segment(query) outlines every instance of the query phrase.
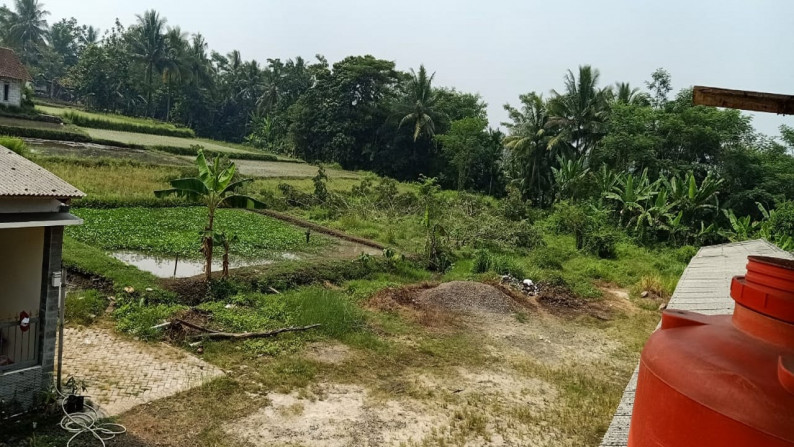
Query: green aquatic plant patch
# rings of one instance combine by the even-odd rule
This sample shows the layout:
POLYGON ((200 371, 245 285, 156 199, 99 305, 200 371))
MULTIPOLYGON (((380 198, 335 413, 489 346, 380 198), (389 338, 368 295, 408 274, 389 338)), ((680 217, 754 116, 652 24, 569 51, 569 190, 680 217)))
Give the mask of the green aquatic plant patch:
MULTIPOLYGON (((68 228, 68 234, 79 241, 108 250, 133 250, 147 253, 172 256, 177 255, 190 258, 201 259, 199 234, 206 222, 207 215, 206 208, 199 207, 154 208, 131 207, 127 208, 103 209, 78 208, 72 211, 85 221, 84 225, 68 228)), ((284 251, 311 251, 329 243, 328 239, 316 236, 306 243, 304 231, 275 219, 242 210, 220 209, 216 215, 216 229, 239 238, 231 247, 230 254, 252 259, 267 258, 284 251)), ((221 255, 221 250, 217 248, 217 256, 221 255)))

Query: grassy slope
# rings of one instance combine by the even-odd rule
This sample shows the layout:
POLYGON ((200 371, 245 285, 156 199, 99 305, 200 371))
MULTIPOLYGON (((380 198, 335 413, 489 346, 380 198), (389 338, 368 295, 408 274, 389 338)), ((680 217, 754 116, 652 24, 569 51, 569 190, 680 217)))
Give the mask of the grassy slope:
POLYGON ((151 119, 132 117, 122 115, 105 113, 89 112, 73 108, 48 106, 42 105, 36 105, 35 109, 45 114, 61 116, 69 112, 77 114, 88 118, 101 119, 114 122, 125 123, 164 128, 167 129, 177 129, 173 124, 151 119))
POLYGON ((200 145, 210 150, 221 152, 233 153, 238 152, 251 152, 251 151, 228 143, 218 142, 213 140, 184 138, 126 132, 102 129, 82 128, 91 138, 109 141, 114 141, 125 144, 134 144, 146 146, 169 146, 187 148, 196 145, 200 145))
POLYGON ((12 127, 20 127, 36 129, 51 130, 83 134, 87 133, 80 128, 76 126, 30 120, 19 118, 4 117, 0 117, 0 125, 12 127))

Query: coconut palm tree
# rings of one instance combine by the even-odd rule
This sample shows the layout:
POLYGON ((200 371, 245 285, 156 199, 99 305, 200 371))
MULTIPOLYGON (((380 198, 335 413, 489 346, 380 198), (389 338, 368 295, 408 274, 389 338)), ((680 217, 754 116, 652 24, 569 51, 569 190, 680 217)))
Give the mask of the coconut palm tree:
POLYGON ((586 156, 605 133, 605 124, 608 117, 608 101, 610 89, 601 89, 597 87, 600 74, 598 70, 586 65, 579 67, 578 76, 569 70, 565 77, 565 89, 562 93, 552 90, 553 97, 549 103, 549 110, 551 117, 550 123, 559 128, 560 132, 550 144, 565 144, 570 146, 576 157, 586 156))
POLYGON ((408 97, 404 108, 405 114, 398 125, 401 127, 405 124, 411 124, 414 129, 413 134, 413 139, 415 143, 422 134, 432 138, 435 133, 435 127, 434 118, 435 112, 433 108, 436 102, 436 97, 432 84, 435 74, 428 75, 424 65, 420 65, 418 74, 411 68, 411 79, 408 85, 408 97))
POLYGON ((512 122, 502 123, 508 131, 508 135, 504 138, 503 143, 508 152, 512 162, 507 164, 508 168, 514 172, 508 173, 518 185, 523 197, 530 198, 538 204, 545 204, 551 197, 550 191, 553 185, 553 181, 551 168, 559 153, 560 146, 554 146, 550 144, 554 136, 550 127, 550 118, 547 108, 547 103, 540 94, 532 93, 519 96, 522 106, 520 110, 512 107, 508 104, 504 106, 512 122))
POLYGON ((264 208, 265 204, 248 196, 237 193, 239 189, 254 179, 244 179, 237 181, 233 181, 236 171, 236 166, 232 163, 225 167, 221 165, 220 159, 218 156, 209 164, 201 150, 195 160, 199 173, 198 177, 176 179, 170 181, 171 189, 154 191, 156 197, 161 198, 173 195, 195 201, 200 201, 207 207, 208 217, 202 236, 202 252, 205 257, 205 280, 210 281, 211 275, 214 241, 218 239, 214 227, 214 221, 216 212, 219 207, 244 208, 249 209, 264 208))
POLYGON ((650 105, 650 100, 649 96, 638 88, 632 88, 629 83, 616 82, 612 100, 616 103, 644 106, 650 105))
POLYGON ((96 45, 99 41, 99 36, 100 32, 99 28, 92 26, 83 26, 83 33, 81 37, 81 43, 85 46, 96 45))
POLYGON ((43 9, 45 5, 36 0, 16 0, 14 4, 14 11, 6 9, 0 16, 5 16, 2 23, 6 29, 4 39, 6 43, 21 50, 24 59, 29 60, 36 54, 38 46, 47 44, 48 26, 46 18, 50 13, 43 9))
POLYGON ((164 30, 167 22, 165 18, 161 18, 158 12, 149 9, 142 15, 137 15, 138 22, 131 35, 130 44, 133 57, 143 63, 145 67, 145 81, 147 85, 147 98, 146 115, 150 115, 152 110, 151 103, 154 75, 162 73, 168 61, 167 54, 168 47, 164 30))
POLYGON ((186 33, 183 33, 179 27, 173 28, 169 28, 165 36, 167 45, 162 75, 167 88, 166 101, 166 121, 170 121, 172 86, 175 83, 190 75, 188 57, 189 44, 186 39, 186 33))

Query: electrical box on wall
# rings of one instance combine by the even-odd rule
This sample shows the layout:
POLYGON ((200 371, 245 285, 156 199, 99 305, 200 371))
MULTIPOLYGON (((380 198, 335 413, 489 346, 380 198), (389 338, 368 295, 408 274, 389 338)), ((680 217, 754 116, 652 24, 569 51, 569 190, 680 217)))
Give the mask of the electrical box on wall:
POLYGON ((62 284, 62 273, 60 272, 53 272, 52 275, 52 287, 60 287, 62 284))

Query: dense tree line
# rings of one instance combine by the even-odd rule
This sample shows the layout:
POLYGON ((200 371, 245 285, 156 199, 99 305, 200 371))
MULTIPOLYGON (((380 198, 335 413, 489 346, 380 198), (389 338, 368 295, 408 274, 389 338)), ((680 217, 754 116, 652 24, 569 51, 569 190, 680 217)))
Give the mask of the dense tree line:
POLYGON ((312 62, 299 57, 292 59, 245 60, 237 50, 224 55, 210 50, 201 33, 187 34, 154 11, 146 11, 128 28, 118 22, 104 33, 69 18, 47 26, 47 13, 37 0, 16 0, 12 8, 0 8, 0 43, 18 50, 34 75, 37 88, 53 99, 80 103, 90 109, 157 118, 192 128, 200 135, 231 141, 243 141, 263 149, 293 155, 311 162, 333 162, 350 169, 366 169, 403 180, 435 177, 443 187, 478 191, 497 196, 507 195, 544 208, 561 201, 594 205, 597 209, 613 211, 615 223, 645 239, 701 242, 757 232, 777 207, 785 208, 794 195, 794 129, 783 126, 779 140, 756 134, 748 117, 737 111, 692 106, 690 88, 673 95, 670 74, 661 68, 652 74, 642 90, 625 83, 602 85, 598 70, 586 65, 564 75, 561 89, 520 95, 518 106, 504 105, 510 119, 503 125, 506 135, 488 126, 484 103, 479 96, 433 85, 434 74, 422 66, 407 73, 396 70, 394 62, 367 56, 351 56, 332 64, 319 54, 312 62))

